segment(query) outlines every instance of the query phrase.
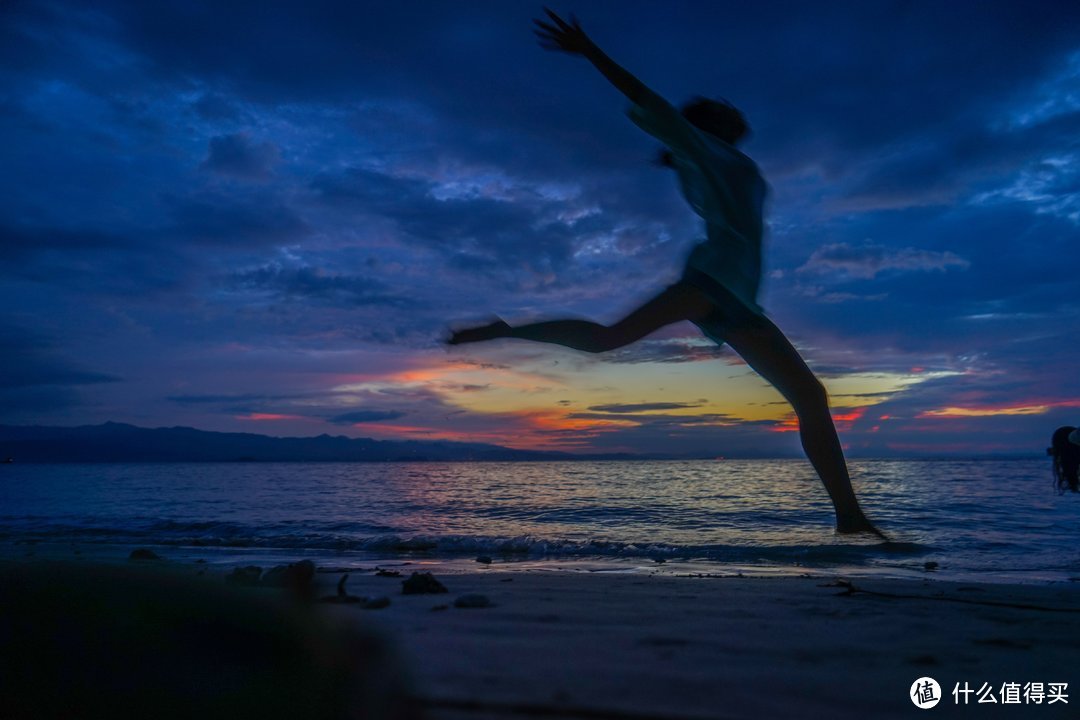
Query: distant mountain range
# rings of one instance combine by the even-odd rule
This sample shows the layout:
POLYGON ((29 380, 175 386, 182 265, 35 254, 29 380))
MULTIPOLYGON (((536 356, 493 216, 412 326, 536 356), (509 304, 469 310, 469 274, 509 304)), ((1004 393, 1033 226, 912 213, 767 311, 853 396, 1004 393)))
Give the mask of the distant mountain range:
POLYGON ((316 437, 274 437, 256 434, 212 432, 183 427, 149 429, 126 424, 109 422, 101 425, 72 427, 0 426, 0 463, 10 458, 15 462, 258 462, 315 461, 341 462, 432 461, 508 461, 644 459, 644 456, 625 454, 590 455, 520 450, 488 444, 441 441, 385 441, 323 434, 316 437))

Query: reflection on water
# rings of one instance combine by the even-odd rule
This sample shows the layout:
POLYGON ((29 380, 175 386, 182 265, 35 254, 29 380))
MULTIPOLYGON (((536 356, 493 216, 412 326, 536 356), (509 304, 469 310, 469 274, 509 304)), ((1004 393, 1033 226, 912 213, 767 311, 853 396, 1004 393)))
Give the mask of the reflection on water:
POLYGON ((1066 579, 1080 574, 1080 553, 1075 543, 1077 502, 1054 494, 1045 461, 867 461, 851 463, 856 487, 870 516, 897 542, 884 546, 871 539, 838 537, 832 532, 832 507, 811 468, 803 461, 728 460, 672 462, 281 464, 158 464, 5 466, 0 473, 0 536, 9 542, 28 538, 69 541, 353 551, 384 555, 412 551, 439 557, 483 553, 526 561, 549 557, 699 562, 796 569, 853 566, 882 571, 921 571, 927 562, 938 563, 940 575, 1066 579))

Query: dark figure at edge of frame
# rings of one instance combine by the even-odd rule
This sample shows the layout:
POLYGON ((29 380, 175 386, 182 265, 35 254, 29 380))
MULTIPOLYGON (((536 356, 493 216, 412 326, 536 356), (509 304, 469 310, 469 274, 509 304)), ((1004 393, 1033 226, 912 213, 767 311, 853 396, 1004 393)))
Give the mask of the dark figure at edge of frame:
POLYGON ((717 344, 727 343, 786 398, 798 416, 802 446, 829 494, 836 512, 836 529, 843 533, 871 532, 884 537, 865 516, 852 489, 843 452, 830 413, 826 391, 782 332, 765 316, 756 299, 760 279, 764 200, 767 188, 755 163, 733 146, 749 131, 741 113, 727 103, 697 98, 678 110, 607 56, 582 30, 575 18, 569 23, 545 8, 549 22, 536 20, 536 31, 542 47, 584 57, 633 103, 628 116, 643 130, 665 144, 662 163, 677 171, 683 194, 695 212, 706 221, 707 239, 695 247, 686 263, 682 279, 610 327, 582 320, 557 320, 512 327, 502 321, 453 333, 448 342, 452 345, 503 338, 514 338, 551 343, 588 352, 602 352, 625 346, 667 325, 688 319, 717 344))
POLYGON ((1080 430, 1072 426, 1061 426, 1052 434, 1051 447, 1047 449, 1047 454, 1053 457, 1053 471, 1056 488, 1059 494, 1063 494, 1067 491, 1080 492, 1080 443, 1080 430))

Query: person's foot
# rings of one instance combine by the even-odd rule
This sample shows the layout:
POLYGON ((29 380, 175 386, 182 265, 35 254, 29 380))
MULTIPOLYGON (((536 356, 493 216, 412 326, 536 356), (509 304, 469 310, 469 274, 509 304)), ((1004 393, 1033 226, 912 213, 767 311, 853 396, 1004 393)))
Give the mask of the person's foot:
POLYGON ((890 541, 888 537, 874 526, 861 512, 857 516, 847 517, 838 516, 836 528, 837 532, 843 534, 852 534, 867 533, 872 534, 887 542, 890 541))
POLYGON ((448 345, 453 345, 491 340, 509 336, 511 327, 498 317, 494 322, 480 327, 468 328, 453 332, 447 341, 448 345))

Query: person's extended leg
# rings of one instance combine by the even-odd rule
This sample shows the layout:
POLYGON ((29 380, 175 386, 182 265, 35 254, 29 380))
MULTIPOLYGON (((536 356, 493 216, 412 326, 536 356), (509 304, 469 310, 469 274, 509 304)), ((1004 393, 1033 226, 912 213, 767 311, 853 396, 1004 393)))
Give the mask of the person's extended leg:
POLYGON ((485 326, 455 332, 449 340, 450 345, 501 338, 512 338, 551 343, 588 352, 603 352, 627 345, 666 325, 683 320, 693 320, 705 317, 714 309, 707 296, 692 286, 681 283, 671 286, 615 324, 609 326, 582 320, 554 320, 512 327, 501 320, 485 326))
POLYGON ((798 418, 801 441, 807 456, 820 477, 833 502, 837 517, 837 530, 842 533, 871 532, 884 537, 863 514, 851 485, 843 452, 831 415, 826 390, 789 341, 774 323, 762 316, 755 316, 752 320, 725 324, 715 329, 749 365, 780 392, 792 406, 798 418))

